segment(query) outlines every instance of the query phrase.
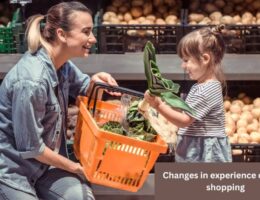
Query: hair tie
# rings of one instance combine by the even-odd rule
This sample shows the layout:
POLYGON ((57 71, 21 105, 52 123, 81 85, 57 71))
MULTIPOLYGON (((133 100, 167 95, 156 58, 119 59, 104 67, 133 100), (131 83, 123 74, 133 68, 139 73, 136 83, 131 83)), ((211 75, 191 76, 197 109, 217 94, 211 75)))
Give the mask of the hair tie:
POLYGON ((222 29, 223 31, 225 29, 225 25, 223 24, 219 24, 221 25, 217 25, 212 28, 211 29, 212 34, 215 34, 213 35, 220 33, 222 33, 222 29))

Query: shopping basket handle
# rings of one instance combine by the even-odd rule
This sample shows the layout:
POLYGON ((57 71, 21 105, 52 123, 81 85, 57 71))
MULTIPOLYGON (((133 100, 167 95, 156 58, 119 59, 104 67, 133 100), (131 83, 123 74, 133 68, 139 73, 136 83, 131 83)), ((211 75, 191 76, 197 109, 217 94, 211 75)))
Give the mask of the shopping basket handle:
POLYGON ((93 112, 93 117, 95 112, 96 107, 96 103, 98 95, 98 91, 101 89, 104 89, 110 92, 118 92, 122 94, 126 94, 131 95, 137 97, 143 98, 144 96, 145 95, 141 92, 140 92, 130 89, 118 86, 113 86, 100 82, 95 82, 90 93, 89 99, 88 100, 87 107, 89 110, 90 103, 92 98, 93 99, 94 99, 93 112), (94 98, 93 97, 94 94, 94 98))

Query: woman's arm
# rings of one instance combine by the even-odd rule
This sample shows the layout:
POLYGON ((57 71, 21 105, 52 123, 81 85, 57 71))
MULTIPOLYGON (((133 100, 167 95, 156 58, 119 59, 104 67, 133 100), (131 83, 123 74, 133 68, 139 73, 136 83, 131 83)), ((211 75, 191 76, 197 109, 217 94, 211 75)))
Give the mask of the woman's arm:
POLYGON ((43 152, 34 158, 37 160, 45 164, 53 166, 64 170, 69 172, 77 174, 84 175, 83 171, 83 167, 78 163, 72 161, 67 158, 56 153, 49 148, 50 147, 45 146, 45 148, 43 152))

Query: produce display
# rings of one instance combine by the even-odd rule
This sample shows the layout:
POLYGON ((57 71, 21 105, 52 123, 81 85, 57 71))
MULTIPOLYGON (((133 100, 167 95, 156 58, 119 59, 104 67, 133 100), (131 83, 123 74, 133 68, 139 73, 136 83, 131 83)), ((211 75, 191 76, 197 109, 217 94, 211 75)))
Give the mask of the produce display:
POLYGON ((189 6, 189 15, 188 17, 189 23, 194 25, 198 24, 202 25, 206 25, 213 24, 211 25, 222 24, 231 24, 242 25, 260 24, 260 0, 213 0, 209 1, 197 0, 192 0, 189 6))
POLYGON ((226 125, 226 132, 230 139, 230 142, 234 144, 238 143, 243 144, 260 144, 260 98, 252 99, 244 93, 240 93, 236 99, 232 99, 228 98, 224 101, 226 125))
POLYGON ((103 16, 103 24, 136 24, 134 25, 141 24, 151 24, 164 25, 168 24, 175 25, 180 23, 178 16, 180 12, 180 1, 176 0, 119 0, 112 0, 110 5, 106 7, 105 12, 103 16))

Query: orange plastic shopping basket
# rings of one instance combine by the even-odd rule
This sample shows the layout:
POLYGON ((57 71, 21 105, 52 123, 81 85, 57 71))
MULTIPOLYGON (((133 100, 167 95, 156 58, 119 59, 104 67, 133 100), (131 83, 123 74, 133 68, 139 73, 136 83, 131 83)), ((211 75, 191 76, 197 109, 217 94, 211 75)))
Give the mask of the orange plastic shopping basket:
MULTIPOLYGON (((98 123, 103 123, 109 121, 121 121, 121 109, 120 105, 113 104, 108 102, 95 100, 91 101, 86 97, 80 96, 78 98, 79 114, 75 133, 74 148, 75 155, 80 161, 84 169, 84 172, 89 181, 93 183, 124 190, 135 192, 141 188, 155 163, 160 153, 165 153, 167 150, 167 145, 158 135, 155 142, 149 142, 137 140, 132 138, 103 130, 99 128, 98 123), (93 115, 93 109, 95 114, 93 115)), ((120 92, 125 91, 125 88, 117 87, 112 87, 120 92)))

